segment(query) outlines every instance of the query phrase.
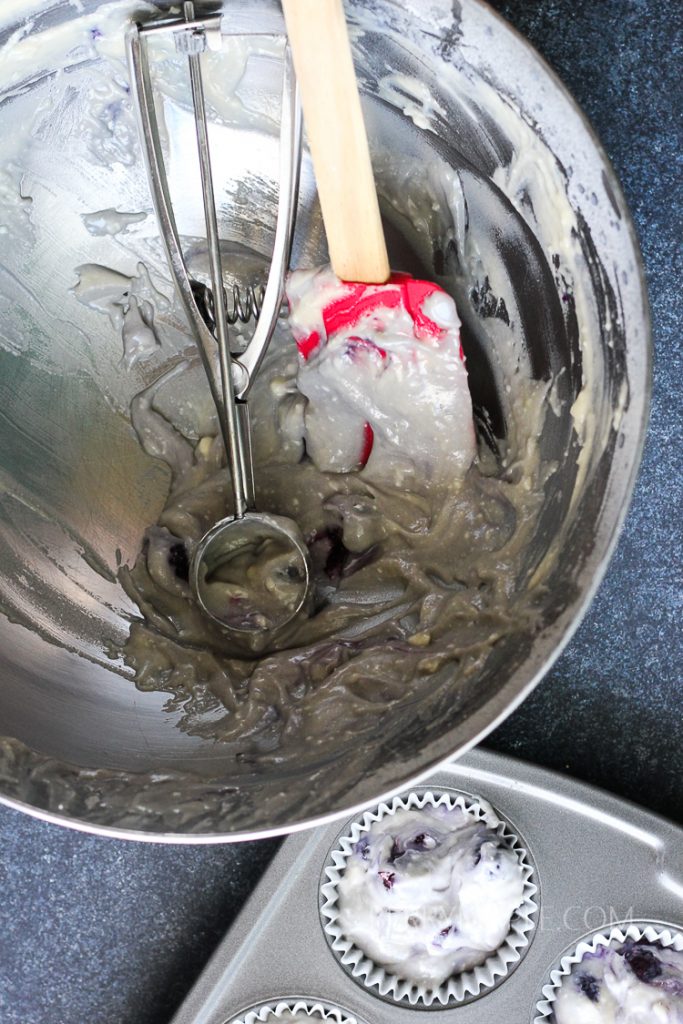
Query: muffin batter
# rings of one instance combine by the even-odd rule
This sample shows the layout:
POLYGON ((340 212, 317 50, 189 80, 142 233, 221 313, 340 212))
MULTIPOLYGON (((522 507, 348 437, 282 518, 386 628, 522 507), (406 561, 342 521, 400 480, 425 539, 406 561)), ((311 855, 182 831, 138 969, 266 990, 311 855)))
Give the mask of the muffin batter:
MULTIPOLYGON (((330 1013, 324 1014, 316 1008, 302 1009, 277 1008, 265 1013, 262 1009, 258 1015, 258 1020, 264 1020, 270 1024, 321 1024, 325 1021, 330 1021, 334 1024, 342 1018, 335 1013, 334 1015, 330 1013)), ((351 1019, 344 1018, 345 1024, 352 1024, 351 1019)))
POLYGON ((294 1012, 286 1009, 277 1013, 272 1013, 267 1016, 266 1021, 278 1022, 278 1024, 317 1024, 326 1020, 336 1020, 336 1018, 325 1017, 317 1011, 310 1013, 303 1011, 294 1012))
POLYGON ((557 1024, 665 1024, 681 1024, 683 1020, 683 952, 652 943, 628 941, 621 946, 599 947, 596 952, 587 953, 564 981, 554 1003, 554 1019, 557 1024))
POLYGON ((523 899, 523 873, 518 859, 490 827, 459 808, 425 806, 418 810, 399 810, 382 818, 357 842, 338 886, 338 923, 343 933, 375 963, 384 966, 388 973, 433 989, 449 977, 480 964, 502 944, 509 932, 511 918, 523 899))
MULTIPOLYGON (((384 327, 376 320, 322 333, 317 352, 306 345, 339 283, 329 270, 316 275, 294 275, 290 284, 293 329, 299 353, 286 326, 276 334, 251 397, 258 508, 294 519, 309 543, 313 592, 307 610, 275 636, 260 634, 244 639, 223 633, 200 612, 188 583, 188 566, 197 541, 229 508, 220 438, 207 435, 194 444, 157 411, 157 391, 185 369, 182 363, 134 400, 131 419, 145 450, 164 460, 174 474, 168 500, 157 525, 147 531, 141 554, 131 571, 124 567, 119 577, 145 618, 133 624, 123 655, 141 688, 163 688, 196 705, 212 697, 219 700, 224 713, 187 726, 238 744, 242 756, 285 755, 289 745, 324 743, 331 734, 358 735, 368 718, 395 701, 411 701, 421 689, 478 672, 497 640, 529 622, 533 592, 513 597, 542 492, 538 455, 533 443, 527 444, 523 464, 502 461, 485 449, 476 457, 470 405, 453 301, 437 288, 423 300, 437 332, 421 340, 408 331, 405 311, 392 310, 381 345, 374 343, 384 327)), ((531 424, 540 415, 547 386, 527 389, 526 411, 531 424)))

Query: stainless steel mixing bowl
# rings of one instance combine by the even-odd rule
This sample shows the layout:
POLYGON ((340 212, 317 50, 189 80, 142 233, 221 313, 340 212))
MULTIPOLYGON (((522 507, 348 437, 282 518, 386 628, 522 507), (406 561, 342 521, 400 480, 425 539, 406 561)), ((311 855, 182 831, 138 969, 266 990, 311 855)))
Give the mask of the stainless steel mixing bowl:
MULTIPOLYGON (((418 779, 441 761, 477 742, 525 697, 567 642, 603 573, 631 493, 643 441, 649 393, 649 329, 644 283, 631 221, 608 161, 579 110, 533 49, 478 0, 349 0, 348 9, 393 264, 441 281, 456 295, 462 317, 474 401, 490 432, 502 438, 514 417, 499 358, 505 348, 521 377, 556 380, 541 444, 549 473, 544 509, 527 565, 545 584, 538 626, 496 646, 478 678, 452 686, 446 701, 429 698, 382 716, 361 742, 302 753, 297 767, 239 764, 219 743, 185 731, 182 702, 137 689, 119 655, 135 611, 116 579, 119 567, 135 560, 144 530, 157 520, 169 483, 165 467, 142 451, 130 426, 129 404, 165 369, 187 355, 188 341, 166 275, 139 154, 123 54, 123 30, 133 11, 150 18, 158 9, 141 4, 31 0, 3 5, 0 128, 0 606, 0 798, 33 814, 96 831, 154 840, 221 841, 287 831, 346 812, 418 779), (122 349, 121 313, 132 294, 145 323, 122 349), (94 264, 117 271, 103 291, 87 269, 94 264), (101 210, 139 214, 123 220, 101 210)), ((276 126, 272 125, 271 55, 250 58, 215 101, 221 115, 214 132, 224 231, 244 265, 258 269, 269 252, 276 200, 276 126)), ((181 231, 200 235, 183 99, 170 78, 165 88, 171 179, 182 187, 181 231)), ((166 413, 191 434, 211 417, 200 369, 194 365, 168 389, 166 413)), ((324 246, 310 170, 305 163, 295 261, 308 266, 323 260, 324 246)), ((256 0, 247 7, 255 25, 274 5, 256 0)))

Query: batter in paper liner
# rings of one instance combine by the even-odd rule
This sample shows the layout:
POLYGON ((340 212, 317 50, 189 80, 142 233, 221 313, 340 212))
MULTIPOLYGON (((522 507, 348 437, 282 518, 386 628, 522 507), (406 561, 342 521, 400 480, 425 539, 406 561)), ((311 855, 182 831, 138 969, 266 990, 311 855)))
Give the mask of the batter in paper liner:
MULTIPOLYGON (((272 1011, 265 1016, 265 1021, 269 1024, 322 1024, 322 1022, 330 1021, 336 1024, 338 1017, 329 1015, 325 1016, 316 1009, 310 1013, 305 1010, 294 1011, 290 1009, 283 1009, 278 1012, 272 1011)), ((261 1020, 260 1014, 258 1019, 261 1020)))
POLYGON ((383 966, 388 974, 432 989, 454 975, 483 963, 506 940, 514 912, 523 901, 523 869, 515 852, 507 847, 492 828, 461 809, 442 806, 401 809, 376 821, 355 845, 337 888, 339 913, 337 922, 344 938, 348 939, 376 964, 383 966))
POLYGON ((144 450, 164 460, 173 472, 169 496, 158 523, 148 531, 135 567, 121 569, 121 581, 140 608, 142 620, 133 624, 123 655, 141 689, 167 690, 186 711, 185 729, 235 744, 243 758, 286 757, 289 748, 354 738, 391 704, 415 701, 426 688, 450 687, 480 671, 495 644, 513 632, 526 630, 534 616, 534 590, 524 586, 524 556, 535 528, 549 466, 541 468, 537 445, 549 385, 529 382, 517 406, 519 432, 513 423, 506 452, 477 451, 454 302, 439 289, 408 295, 400 277, 394 283, 401 296, 393 310, 372 309, 354 322, 325 323, 321 313, 348 294, 348 288, 327 269, 295 275, 290 281, 291 325, 280 324, 250 398, 255 455, 257 508, 294 518, 309 544, 313 586, 306 610, 280 633, 247 642, 223 632, 200 613, 187 581, 189 560, 201 535, 231 507, 220 437, 189 441, 154 408, 157 394, 184 365, 177 366, 135 399, 130 413, 144 450))
POLYGON ((599 947, 595 952, 587 953, 579 964, 574 966, 568 978, 564 979, 553 1005, 553 1019, 556 1024, 661 1024, 680 1024, 683 1020, 683 953, 657 944, 629 941, 618 947, 599 947))

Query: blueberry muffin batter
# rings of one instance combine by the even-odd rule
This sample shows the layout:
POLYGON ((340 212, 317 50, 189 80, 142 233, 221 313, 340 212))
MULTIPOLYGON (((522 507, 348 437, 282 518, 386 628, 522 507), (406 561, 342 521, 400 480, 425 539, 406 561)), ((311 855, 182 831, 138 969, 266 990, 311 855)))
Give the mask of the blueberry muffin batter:
POLYGON ((683 1020, 683 953, 657 944, 627 940, 624 944, 616 946, 601 946, 594 952, 587 953, 564 981, 553 1005, 555 1024, 681 1024, 683 1020))
POLYGON ((460 808, 428 805, 419 809, 401 809, 380 819, 357 841, 338 885, 338 924, 344 936, 390 974, 433 989, 452 976, 482 963, 501 946, 509 932, 512 916, 523 900, 523 871, 518 857, 489 825, 460 808))

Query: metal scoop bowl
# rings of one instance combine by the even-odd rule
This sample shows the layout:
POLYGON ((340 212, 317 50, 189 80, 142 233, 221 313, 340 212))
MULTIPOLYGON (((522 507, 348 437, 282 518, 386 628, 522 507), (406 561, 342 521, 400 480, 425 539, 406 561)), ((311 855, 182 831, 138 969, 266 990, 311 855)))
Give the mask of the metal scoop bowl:
POLYGON ((190 580, 202 610, 217 622, 235 632, 249 633, 278 630, 287 624, 303 608, 308 590, 309 578, 308 553, 298 527, 287 518, 263 513, 251 512, 239 519, 227 518, 220 521, 204 536, 197 548, 190 569, 190 580))

